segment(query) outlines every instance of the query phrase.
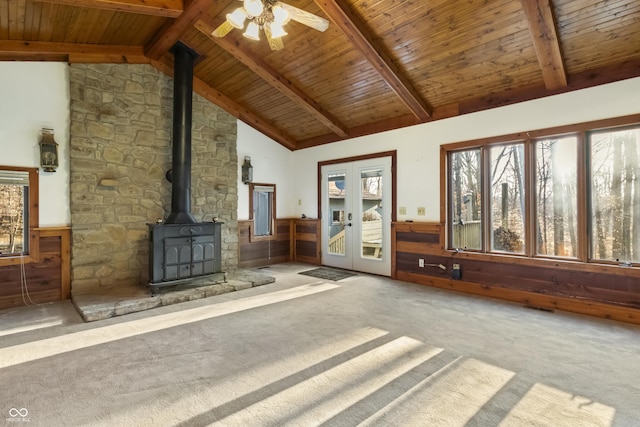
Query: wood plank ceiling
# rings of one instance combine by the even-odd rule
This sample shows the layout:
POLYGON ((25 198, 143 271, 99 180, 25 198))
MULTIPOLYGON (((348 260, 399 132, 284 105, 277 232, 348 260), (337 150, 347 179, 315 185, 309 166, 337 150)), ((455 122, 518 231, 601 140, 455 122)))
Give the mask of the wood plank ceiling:
POLYGON ((287 24, 283 50, 271 51, 266 40, 254 41, 244 38, 238 29, 219 39, 210 34, 240 2, 233 0, 0 0, 0 60, 67 61, 71 63, 146 63, 172 75, 172 56, 168 50, 179 40, 201 54, 195 68, 194 87, 198 93, 291 150, 295 150, 606 83, 640 76, 640 2, 633 0, 290 0, 285 2, 331 21, 328 30, 322 33, 294 21, 287 24))

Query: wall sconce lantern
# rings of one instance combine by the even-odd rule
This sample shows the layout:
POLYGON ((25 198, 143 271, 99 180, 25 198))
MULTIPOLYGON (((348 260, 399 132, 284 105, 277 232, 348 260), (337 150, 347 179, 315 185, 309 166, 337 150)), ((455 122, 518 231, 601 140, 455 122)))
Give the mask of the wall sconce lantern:
POLYGON ((242 176, 241 174, 242 182, 245 184, 252 182, 253 178, 253 168, 250 161, 251 160, 249 156, 245 156, 243 165, 242 166, 242 176))
POLYGON ((40 154, 41 166, 45 172, 55 172, 57 167, 59 166, 58 153, 58 144, 55 142, 53 129, 42 128, 42 138, 39 143, 40 147, 40 154))

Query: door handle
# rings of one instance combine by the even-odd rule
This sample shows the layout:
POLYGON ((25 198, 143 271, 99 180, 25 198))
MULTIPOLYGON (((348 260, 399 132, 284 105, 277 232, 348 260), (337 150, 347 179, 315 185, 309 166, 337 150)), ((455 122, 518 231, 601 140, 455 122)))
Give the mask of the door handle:
POLYGON ((352 223, 348 223, 344 225, 351 227, 352 225, 352 223))

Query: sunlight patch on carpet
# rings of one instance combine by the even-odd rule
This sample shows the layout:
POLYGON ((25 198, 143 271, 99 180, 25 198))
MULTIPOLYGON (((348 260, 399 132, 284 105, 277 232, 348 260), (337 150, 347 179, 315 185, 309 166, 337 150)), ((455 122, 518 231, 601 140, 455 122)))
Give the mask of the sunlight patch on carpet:
POLYGON ((424 380, 379 412, 360 424, 364 426, 385 425, 456 425, 463 426, 514 376, 514 372, 474 359, 458 359, 424 380))
MULTIPOLYGON (((280 383, 294 377, 305 378, 307 370, 319 366, 371 342, 390 335, 388 331, 372 327, 348 331, 342 331, 330 339, 318 340, 315 346, 307 348, 299 348, 297 352, 288 357, 253 366, 225 379, 204 385, 190 385, 188 392, 182 393, 178 399, 171 395, 155 398, 149 404, 133 408, 127 412, 110 414, 108 425, 125 425, 140 424, 150 412, 162 420, 164 425, 180 426, 203 425, 210 425, 212 413, 216 414, 215 419, 224 418, 228 407, 243 407, 245 401, 251 402, 253 398, 267 388, 274 393, 280 383), (191 418, 184 418, 187 407, 191 418)), ((102 427, 105 423, 103 419, 89 426, 102 427)))
POLYGON ((158 315, 97 328, 81 331, 60 336, 22 344, 0 349, 0 369, 27 362, 113 341, 190 323, 277 303, 339 288, 339 285, 325 284, 307 285, 246 298, 158 315))
POLYGON ((229 416, 217 421, 221 425, 304 425, 319 425, 359 402, 380 389, 443 351, 443 349, 428 346, 410 337, 403 336, 302 381, 291 387, 272 395, 229 416), (284 408, 288 411, 274 411, 274 408, 284 408))
POLYGON ((579 426, 583 427, 594 426, 612 426, 615 414, 615 408, 592 400, 588 398, 565 392, 556 388, 536 383, 509 413, 505 419, 499 425, 503 427, 518 425, 552 425, 556 427, 570 427, 579 426))

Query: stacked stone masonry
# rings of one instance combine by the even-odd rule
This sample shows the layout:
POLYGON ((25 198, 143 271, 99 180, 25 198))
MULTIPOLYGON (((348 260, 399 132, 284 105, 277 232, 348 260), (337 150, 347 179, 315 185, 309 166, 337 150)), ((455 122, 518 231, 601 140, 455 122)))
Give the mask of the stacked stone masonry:
MULTIPOLYGON (((148 236, 147 223, 166 218, 171 208, 171 185, 164 176, 171 167, 171 145, 173 80, 148 65, 71 64, 70 69, 71 111, 70 144, 72 248, 72 290, 78 292, 126 284, 146 284, 148 280, 148 236)), ((222 271, 234 271, 237 266, 237 184, 238 164, 236 146, 236 119, 194 92, 193 101, 192 149, 192 213, 198 221, 222 220, 222 271)))

